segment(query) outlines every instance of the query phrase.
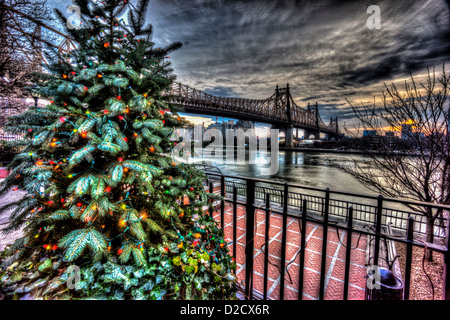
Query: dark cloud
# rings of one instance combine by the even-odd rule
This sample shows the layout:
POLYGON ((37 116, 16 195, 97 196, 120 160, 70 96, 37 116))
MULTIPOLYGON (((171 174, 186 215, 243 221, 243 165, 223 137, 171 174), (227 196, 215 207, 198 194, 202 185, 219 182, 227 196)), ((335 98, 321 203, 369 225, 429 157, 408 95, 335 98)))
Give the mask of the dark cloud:
POLYGON ((178 81, 219 96, 233 96, 254 99, 263 99, 272 95, 277 84, 284 86, 289 81, 291 92, 298 106, 305 106, 310 101, 318 101, 323 119, 338 115, 340 119, 351 119, 351 110, 345 100, 347 96, 359 100, 370 100, 381 93, 383 83, 405 78, 410 72, 421 73, 429 66, 441 66, 444 61, 450 66, 450 14, 447 0, 402 1, 394 0, 365 1, 269 0, 239 1, 235 0, 151 0, 149 8, 148 21, 154 25, 154 41, 162 47, 178 40, 186 45, 170 55, 178 81), (369 30, 365 24, 369 16, 365 10, 372 4, 379 5, 381 12, 381 29, 369 30))
POLYGON ((209 94, 221 97, 238 97, 238 94, 231 88, 230 87, 216 86, 217 87, 209 88, 205 89, 204 91, 209 94))

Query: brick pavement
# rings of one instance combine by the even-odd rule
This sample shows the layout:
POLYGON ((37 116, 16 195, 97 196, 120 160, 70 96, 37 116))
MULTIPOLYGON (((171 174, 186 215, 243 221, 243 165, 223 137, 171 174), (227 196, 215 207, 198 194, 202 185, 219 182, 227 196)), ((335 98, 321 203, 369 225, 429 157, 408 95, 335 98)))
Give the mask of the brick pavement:
MULTIPOLYGON (((339 231, 340 242, 335 228, 328 227, 326 262, 325 291, 324 300, 343 300, 344 279, 346 231, 339 231)), ((308 222, 306 229, 306 242, 303 296, 304 300, 317 300, 319 296, 319 291, 323 229, 321 225, 308 222)), ((300 219, 287 218, 287 227, 285 289, 284 296, 286 300, 298 300, 300 251, 300 219)), ((267 296, 271 299, 279 300, 280 294, 280 278, 282 223, 282 217, 278 214, 271 213, 270 217, 269 238, 268 248, 269 252, 268 279, 268 287, 267 296)), ((367 237, 353 232, 350 265, 349 288, 348 300, 364 300, 364 295, 366 269, 365 264, 367 237)), ((237 210, 237 241, 234 243, 232 226, 233 212, 231 204, 225 203, 224 231, 232 254, 234 244, 236 247, 237 276, 240 281, 244 281, 245 277, 245 207, 238 205, 237 210)), ((264 254, 266 246, 264 246, 265 236, 265 222, 266 212, 258 209, 255 216, 254 261, 254 289, 262 295, 264 283, 264 254)), ((220 222, 220 210, 213 212, 213 217, 220 222)))

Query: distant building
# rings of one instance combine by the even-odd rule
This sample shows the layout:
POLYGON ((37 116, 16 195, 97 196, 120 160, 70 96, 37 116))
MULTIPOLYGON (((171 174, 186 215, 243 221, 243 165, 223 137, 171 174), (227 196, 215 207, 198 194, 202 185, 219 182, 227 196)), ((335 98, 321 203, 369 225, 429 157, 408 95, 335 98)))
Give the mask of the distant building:
POLYGON ((220 131, 221 131, 223 137, 227 136, 226 135, 226 130, 229 129, 233 129, 235 125, 234 120, 230 120, 226 122, 218 123, 218 122, 210 124, 206 129, 206 130, 211 129, 216 129, 220 131))
POLYGON ((376 130, 364 130, 363 133, 363 137, 370 137, 377 136, 377 134, 376 130))
POLYGON ((234 126, 235 129, 241 128, 245 130, 254 128, 254 122, 245 120, 238 120, 234 126))
POLYGON ((385 142, 387 146, 391 149, 395 148, 396 142, 396 137, 395 132, 391 131, 387 131, 384 136, 385 142))

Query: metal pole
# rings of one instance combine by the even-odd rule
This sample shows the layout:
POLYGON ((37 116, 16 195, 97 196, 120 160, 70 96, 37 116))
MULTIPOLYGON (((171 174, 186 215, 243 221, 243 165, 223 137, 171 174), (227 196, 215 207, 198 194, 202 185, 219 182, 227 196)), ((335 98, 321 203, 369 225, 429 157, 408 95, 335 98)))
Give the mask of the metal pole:
POLYGON ((326 261, 327 245, 328 227, 329 205, 330 191, 328 187, 326 190, 325 200, 324 215, 324 217, 322 242, 321 265, 320 282, 319 293, 319 300, 323 300, 324 299, 325 287, 325 283, 326 261))
POLYGON ((224 208, 225 202, 224 204, 225 190, 225 179, 223 175, 221 177, 221 198, 222 196, 221 203, 221 213, 220 211, 221 219, 221 225, 222 231, 224 228, 224 208))
POLYGON ((351 250, 352 238, 353 216, 353 207, 348 208, 348 216, 347 233, 346 254, 345 266, 344 279, 344 300, 348 300, 349 279, 350 269, 351 250))
POLYGON ((285 275, 286 267, 285 268, 286 258, 286 248, 287 226, 287 220, 288 198, 288 183, 286 182, 284 186, 283 208, 282 227, 283 227, 281 243, 281 261, 280 284, 280 300, 284 300, 285 275))
POLYGON ((254 237, 255 215, 254 209, 255 185, 255 180, 247 180, 246 211, 246 236, 245 255, 246 259, 245 276, 245 291, 246 299, 252 299, 253 295, 253 284, 252 277, 253 279, 254 251, 254 237))
POLYGON ((266 211, 265 232, 265 246, 264 267, 264 285, 263 296, 263 300, 267 300, 268 282, 268 273, 269 251, 269 240, 270 218, 270 194, 266 193, 266 211))
POLYGON ((404 295, 404 300, 409 300, 410 290, 411 271, 413 242, 414 220, 413 216, 408 218, 407 229, 407 236, 406 253, 405 272, 404 295))
POLYGON ((378 198, 377 208, 376 215, 376 222, 375 237, 375 241, 374 256, 373 265, 379 266, 378 265, 379 254, 380 246, 380 237, 381 231, 382 217, 383 197, 380 195, 378 198))
POLYGON ((450 242, 450 213, 448 213, 446 231, 446 251, 444 255, 444 259, 445 265, 443 277, 444 281, 443 290, 443 299, 448 300, 450 300, 450 254, 449 250, 450 242))
POLYGON ((307 200, 305 199, 303 200, 302 215, 302 222, 301 227, 302 225, 301 235, 300 256, 299 277, 299 288, 298 299, 301 300, 303 299, 303 293, 304 271, 305 260, 306 242, 306 233, 307 211, 307 200))

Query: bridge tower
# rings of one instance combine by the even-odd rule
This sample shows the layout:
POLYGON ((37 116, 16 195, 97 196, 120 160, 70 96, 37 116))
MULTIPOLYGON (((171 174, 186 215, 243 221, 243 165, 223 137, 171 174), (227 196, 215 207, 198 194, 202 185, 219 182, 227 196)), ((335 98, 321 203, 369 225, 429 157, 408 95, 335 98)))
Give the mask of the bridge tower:
POLYGON ((286 109, 288 121, 288 125, 285 129, 285 147, 288 148, 294 148, 294 130, 292 122, 291 107, 290 98, 289 83, 287 83, 286 90, 286 109))
POLYGON ((308 111, 310 111, 314 112, 315 118, 315 128, 313 129, 305 130, 305 136, 304 134, 305 139, 307 139, 311 136, 309 135, 314 135, 314 138, 319 141, 320 137, 319 118, 319 114, 318 103, 317 101, 313 107, 308 103, 308 111))

